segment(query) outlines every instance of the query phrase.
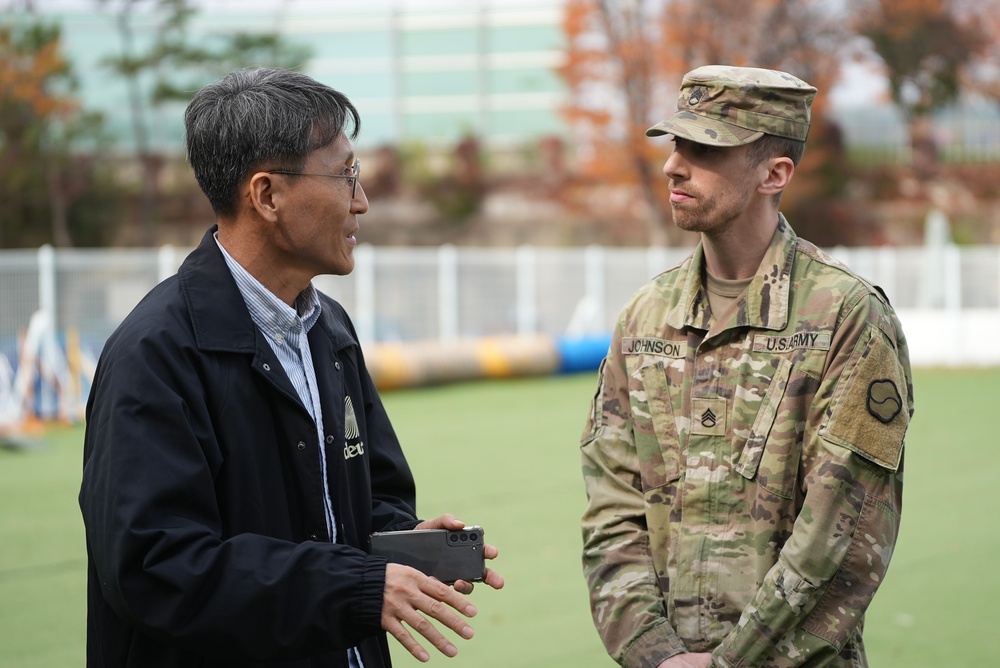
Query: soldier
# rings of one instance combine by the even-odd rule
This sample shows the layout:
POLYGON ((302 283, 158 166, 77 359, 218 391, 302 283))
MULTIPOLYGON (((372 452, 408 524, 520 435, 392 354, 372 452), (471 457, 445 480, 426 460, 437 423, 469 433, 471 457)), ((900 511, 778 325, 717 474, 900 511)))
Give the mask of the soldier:
POLYGON ((675 224, 701 235, 693 255, 641 288, 624 307, 617 323, 581 443, 588 504, 582 520, 584 569, 589 587, 594 622, 610 655, 623 666, 650 668, 718 666, 867 666, 862 634, 864 614, 886 572, 899 529, 904 436, 913 408, 908 352, 900 324, 884 294, 793 232, 778 206, 803 152, 815 88, 786 73, 752 68, 705 66, 688 73, 682 81, 677 112, 648 130, 647 136, 673 135, 674 149, 664 165, 675 224))

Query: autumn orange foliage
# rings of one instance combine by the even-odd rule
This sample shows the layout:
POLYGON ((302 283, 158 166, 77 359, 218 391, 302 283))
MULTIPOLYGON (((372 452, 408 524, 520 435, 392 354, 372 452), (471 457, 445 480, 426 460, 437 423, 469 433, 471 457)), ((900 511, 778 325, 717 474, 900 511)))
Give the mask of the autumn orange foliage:
MULTIPOLYGON (((705 64, 727 64, 785 70, 815 85, 821 92, 813 106, 814 127, 823 127, 828 104, 826 95, 836 80, 850 34, 843 18, 833 14, 826 0, 633 0, 624 3, 605 0, 569 0, 565 6, 563 26, 567 40, 566 58, 560 71, 569 86, 571 98, 563 112, 582 148, 579 152, 582 178, 639 187, 650 211, 650 242, 661 243, 671 234, 669 207, 660 169, 669 146, 645 137, 645 129, 676 109, 676 91, 684 72, 705 64)), ((810 164, 827 162, 821 142, 810 142, 810 164)), ((808 190, 810 177, 803 175, 798 188, 808 190)))
POLYGON ((28 105, 35 115, 41 117, 56 117, 70 114, 78 109, 77 103, 71 98, 50 92, 46 83, 49 79, 66 71, 67 64, 62 54, 60 42, 53 39, 33 50, 23 48, 16 42, 13 30, 8 26, 0 27, 0 102, 7 104, 20 102, 28 105))

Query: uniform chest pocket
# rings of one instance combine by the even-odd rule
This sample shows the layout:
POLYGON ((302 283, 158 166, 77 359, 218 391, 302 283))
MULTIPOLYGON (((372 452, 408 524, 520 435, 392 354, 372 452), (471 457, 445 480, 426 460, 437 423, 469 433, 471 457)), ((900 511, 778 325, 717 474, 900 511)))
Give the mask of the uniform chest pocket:
POLYGON ((800 439, 798 419, 778 419, 793 364, 786 358, 781 361, 764 394, 752 423, 751 430, 735 468, 736 472, 749 480, 754 480, 768 491, 782 498, 792 498, 798 471, 798 463, 800 456, 800 439))
POLYGON ((640 464, 641 478, 644 491, 658 489, 678 479, 680 475, 680 448, 671 395, 663 363, 659 362, 640 369, 637 373, 638 379, 633 378, 633 383, 640 382, 631 393, 632 412, 634 436, 640 464))

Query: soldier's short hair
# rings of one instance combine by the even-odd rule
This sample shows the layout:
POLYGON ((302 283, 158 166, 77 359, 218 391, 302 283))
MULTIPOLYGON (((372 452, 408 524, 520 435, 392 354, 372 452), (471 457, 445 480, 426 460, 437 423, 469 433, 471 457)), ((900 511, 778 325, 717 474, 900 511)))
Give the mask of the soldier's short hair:
POLYGON ((769 134, 765 134, 756 141, 750 144, 747 152, 746 159, 749 166, 756 167, 766 160, 776 157, 786 157, 791 159, 794 165, 798 165, 804 152, 805 142, 769 134))

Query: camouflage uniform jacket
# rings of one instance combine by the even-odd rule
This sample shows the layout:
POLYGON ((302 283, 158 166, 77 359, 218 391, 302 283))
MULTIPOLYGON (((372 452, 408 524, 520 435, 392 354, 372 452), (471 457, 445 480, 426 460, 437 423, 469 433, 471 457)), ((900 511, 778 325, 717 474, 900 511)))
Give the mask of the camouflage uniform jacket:
POLYGON ((886 571, 898 533, 901 504, 903 439, 912 411, 912 386, 906 344, 898 320, 883 295, 813 245, 797 238, 783 217, 754 279, 723 321, 713 322, 701 278, 704 260, 701 246, 684 262, 640 289, 623 309, 605 361, 581 445, 588 504, 583 520, 584 563, 595 624, 610 654, 623 666, 651 668, 680 651, 713 652, 713 667, 866 666, 862 618, 886 571))

